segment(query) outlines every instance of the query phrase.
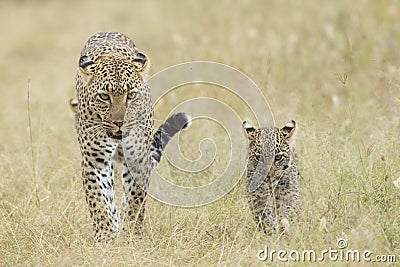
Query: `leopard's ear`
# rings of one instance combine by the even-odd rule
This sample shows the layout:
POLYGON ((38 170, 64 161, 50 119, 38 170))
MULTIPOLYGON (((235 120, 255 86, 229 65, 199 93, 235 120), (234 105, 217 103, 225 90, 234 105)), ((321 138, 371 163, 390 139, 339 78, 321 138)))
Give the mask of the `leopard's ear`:
POLYGON ((70 99, 69 104, 71 111, 75 114, 77 113, 78 109, 78 100, 74 99, 70 99))
POLYGON ((292 121, 286 124, 281 130, 283 132, 284 136, 287 140, 290 140, 294 138, 294 134, 296 129, 296 123, 293 119, 292 121))
POLYGON ((245 121, 243 121, 242 126, 246 133, 248 135, 252 134, 256 130, 249 122, 245 121))
POLYGON ((93 67, 95 63, 93 62, 91 58, 85 55, 83 56, 81 56, 79 60, 79 68, 82 72, 86 74, 90 74, 91 70, 93 67))
POLYGON ((141 52, 137 52, 135 56, 132 61, 133 61, 135 67, 137 71, 141 72, 142 71, 146 68, 148 62, 148 58, 145 54, 141 52))

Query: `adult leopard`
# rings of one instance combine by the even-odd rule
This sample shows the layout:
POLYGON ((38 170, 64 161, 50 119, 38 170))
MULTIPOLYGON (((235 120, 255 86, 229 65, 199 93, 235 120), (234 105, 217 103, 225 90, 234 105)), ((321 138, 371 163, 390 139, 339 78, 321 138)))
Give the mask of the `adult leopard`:
POLYGON ((76 112, 75 121, 82 158, 81 164, 84 190, 91 217, 93 221, 95 240, 99 242, 113 240, 120 231, 121 222, 126 229, 129 224, 135 233, 141 233, 144 216, 145 206, 146 190, 149 184, 149 177, 151 169, 157 165, 161 159, 162 150, 171 138, 182 129, 189 125, 191 117, 183 112, 172 115, 154 134, 153 129, 153 111, 149 88, 145 80, 149 65, 148 57, 137 49, 134 43, 126 35, 116 32, 103 32, 96 34, 89 38, 81 53, 76 80, 77 100, 70 100, 71 109, 76 112), (122 210, 120 214, 117 210, 114 188, 114 162, 122 163, 122 181, 123 187, 122 210))

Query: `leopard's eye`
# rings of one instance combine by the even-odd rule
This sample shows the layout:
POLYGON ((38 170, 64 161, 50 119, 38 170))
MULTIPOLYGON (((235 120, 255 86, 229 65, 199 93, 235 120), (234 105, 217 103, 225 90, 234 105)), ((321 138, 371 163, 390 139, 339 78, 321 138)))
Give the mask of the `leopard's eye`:
POLYGON ((282 159, 282 155, 281 154, 277 154, 276 156, 275 154, 275 161, 280 161, 282 159))
POLYGON ((98 96, 101 100, 105 101, 109 101, 110 100, 110 96, 108 94, 104 93, 99 93, 98 96))
POLYGON ((137 95, 137 91, 132 91, 128 93, 127 98, 129 100, 135 99, 137 95))

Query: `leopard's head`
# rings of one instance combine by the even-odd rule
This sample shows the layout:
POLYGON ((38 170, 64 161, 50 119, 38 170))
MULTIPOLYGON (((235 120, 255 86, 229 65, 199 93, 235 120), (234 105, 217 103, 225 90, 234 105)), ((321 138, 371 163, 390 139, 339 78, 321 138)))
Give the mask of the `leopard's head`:
MULTIPOLYGON (((83 120, 90 121, 97 124, 101 124, 106 131, 109 137, 116 139, 122 139, 123 132, 123 128, 126 124, 126 116, 127 111, 135 113, 144 113, 148 110, 142 110, 147 107, 150 100, 150 94, 147 86, 145 86, 144 76, 148 68, 148 60, 146 55, 140 52, 136 51, 133 57, 119 56, 116 54, 104 54, 98 57, 87 55, 81 55, 79 62, 79 69, 77 78, 79 90, 77 112, 84 117, 83 120)), ((134 114, 138 119, 141 116, 134 114)))
POLYGON ((249 162, 250 172, 254 173, 260 176, 254 179, 253 184, 250 185, 250 190, 253 191, 258 187, 261 182, 260 179, 264 179, 265 176, 272 180, 279 178, 283 173, 293 162, 292 148, 294 141, 294 135, 296 128, 296 122, 293 120, 281 128, 273 127, 268 127, 256 129, 247 122, 243 122, 243 127, 249 142, 249 162))

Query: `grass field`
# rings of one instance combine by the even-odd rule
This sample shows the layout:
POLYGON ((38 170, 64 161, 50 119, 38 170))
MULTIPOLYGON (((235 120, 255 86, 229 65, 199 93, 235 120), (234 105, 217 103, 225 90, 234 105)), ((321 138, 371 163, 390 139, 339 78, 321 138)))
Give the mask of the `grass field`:
MULTIPOLYGON (((141 3, 130 1, 44 1, 0 1, 0 104, 1 138, 0 155, 0 266, 205 266, 212 265, 233 266, 266 265, 257 259, 257 253, 266 246, 275 250, 322 250, 336 247, 337 238, 345 238, 351 250, 371 250, 374 255, 395 255, 400 262, 400 190, 393 182, 400 178, 400 4, 396 1, 167 1, 148 1, 141 3), (257 83, 269 100, 278 127, 295 118, 299 125, 296 142, 301 166, 301 185, 303 197, 303 214, 298 224, 292 225, 288 234, 266 236, 256 231, 249 212, 242 182, 223 198, 211 204, 197 208, 177 208, 149 199, 146 212, 145 231, 143 239, 123 239, 102 248, 93 245, 91 224, 80 177, 80 156, 73 121, 66 102, 75 95, 74 82, 77 62, 81 49, 89 36, 100 31, 120 31, 131 37, 139 48, 151 57, 153 74, 169 66, 192 60, 203 60, 221 62, 242 71, 257 83)), ((212 135, 222 156, 216 163, 223 163, 224 147, 219 145, 219 130, 199 124, 182 134, 181 146, 185 155, 198 155, 196 139, 212 135)), ((155 116, 160 120, 185 95, 179 93, 156 108, 155 116)), ((226 99, 225 94, 203 87, 192 94, 226 99)), ((208 181, 220 171, 219 166, 213 166, 195 179, 208 181)), ((163 171, 190 186, 185 175, 162 166, 163 171)), ((356 263, 326 261, 328 265, 360 265, 356 263)), ((242 110, 239 115, 245 117, 248 111, 242 110)), ((307 262, 299 264, 313 265, 318 263, 307 262)), ((274 265, 289 265, 275 261, 274 265)))

